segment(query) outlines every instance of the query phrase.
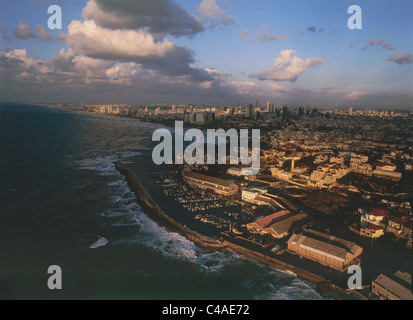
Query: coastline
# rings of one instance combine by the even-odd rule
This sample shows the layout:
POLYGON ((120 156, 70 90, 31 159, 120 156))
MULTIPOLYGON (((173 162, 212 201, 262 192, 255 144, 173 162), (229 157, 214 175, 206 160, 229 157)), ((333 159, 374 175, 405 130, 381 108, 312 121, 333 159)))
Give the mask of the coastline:
POLYGON ((160 226, 171 232, 175 232, 186 238, 197 246, 209 250, 221 250, 228 249, 270 266, 278 269, 292 272, 301 278, 315 284, 319 290, 329 294, 338 299, 357 299, 358 297, 339 287, 324 278, 309 271, 286 263, 238 245, 227 240, 212 238, 199 233, 177 222, 166 214, 153 199, 146 189, 132 170, 120 162, 115 162, 115 167, 125 178, 131 191, 135 194, 138 203, 144 212, 160 226))

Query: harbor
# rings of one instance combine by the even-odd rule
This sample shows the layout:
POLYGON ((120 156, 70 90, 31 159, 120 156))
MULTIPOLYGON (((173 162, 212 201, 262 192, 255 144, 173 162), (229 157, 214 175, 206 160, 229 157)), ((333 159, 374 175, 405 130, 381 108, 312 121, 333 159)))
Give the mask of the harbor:
POLYGON ((340 287, 344 282, 343 273, 321 266, 312 261, 303 260, 298 256, 287 253, 281 241, 277 244, 271 239, 247 232, 246 223, 254 220, 251 209, 243 211, 242 202, 238 199, 231 199, 223 206, 224 198, 214 195, 210 195, 200 190, 185 189, 178 179, 171 176, 163 176, 163 180, 154 180, 153 176, 143 182, 137 177, 134 171, 120 163, 115 163, 117 170, 124 175, 131 190, 135 193, 137 200, 146 214, 161 226, 172 232, 176 232, 185 237, 199 247, 215 251, 229 249, 260 262, 279 269, 293 272, 301 278, 314 283, 323 291, 342 299, 360 299, 356 295, 340 287), (173 210, 165 212, 154 199, 155 197, 159 199, 165 199, 175 203, 177 209, 179 205, 183 210, 173 210), (182 206, 189 205, 194 208, 205 206, 205 212, 192 212, 182 206), (206 209, 206 206, 215 206, 219 204, 217 208, 206 209), (147 187, 158 192, 148 192, 147 187), (164 182, 168 183, 167 187, 164 182))

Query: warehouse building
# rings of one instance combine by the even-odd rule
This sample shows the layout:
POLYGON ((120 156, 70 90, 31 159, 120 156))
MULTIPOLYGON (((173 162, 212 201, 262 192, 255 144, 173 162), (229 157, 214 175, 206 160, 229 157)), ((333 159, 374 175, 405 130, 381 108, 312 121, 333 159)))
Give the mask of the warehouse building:
POLYGON ((217 178, 196 173, 184 170, 182 174, 185 181, 187 183, 191 186, 212 192, 226 196, 231 196, 236 195, 239 191, 238 185, 232 182, 225 180, 217 178))
POLYGON ((314 261, 321 264, 340 271, 344 271, 351 265, 360 265, 360 261, 357 257, 364 251, 361 247, 352 242, 308 229, 305 235, 295 234, 288 240, 288 250, 292 253, 298 254, 303 257, 314 261))
POLYGON ((380 297, 380 299, 387 300, 413 300, 412 285, 411 274, 406 273, 398 271, 392 278, 382 274, 377 277, 372 283, 372 293, 380 297))
POLYGON ((302 213, 298 214, 294 214, 287 210, 281 211, 257 220, 247 225, 247 229, 254 232, 257 232, 263 235, 268 234, 274 238, 278 239, 282 238, 303 227, 307 224, 309 220, 307 215, 302 213))

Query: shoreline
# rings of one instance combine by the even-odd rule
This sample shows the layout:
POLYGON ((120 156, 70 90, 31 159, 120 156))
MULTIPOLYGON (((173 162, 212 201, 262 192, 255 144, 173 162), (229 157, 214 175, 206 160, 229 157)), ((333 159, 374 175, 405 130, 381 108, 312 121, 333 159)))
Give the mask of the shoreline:
POLYGON ((323 277, 310 272, 310 271, 291 265, 255 251, 246 248, 233 243, 227 240, 212 238, 199 233, 177 222, 166 214, 153 199, 146 189, 132 170, 120 162, 115 162, 115 167, 125 178, 131 191, 135 194, 138 203, 146 214, 158 224, 162 227, 171 232, 175 232, 192 242, 198 247, 209 250, 216 250, 220 251, 225 249, 229 249, 257 261, 284 271, 291 271, 299 277, 312 283, 320 290, 333 296, 338 299, 358 299, 350 293, 327 280, 323 277))

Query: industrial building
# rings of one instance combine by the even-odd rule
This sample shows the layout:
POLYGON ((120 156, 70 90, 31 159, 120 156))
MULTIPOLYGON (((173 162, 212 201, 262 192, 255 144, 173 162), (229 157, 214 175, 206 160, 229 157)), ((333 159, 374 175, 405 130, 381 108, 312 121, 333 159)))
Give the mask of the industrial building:
POLYGON ((380 299, 387 300, 413 300, 412 285, 411 274, 406 273, 398 271, 392 278, 382 274, 377 277, 372 283, 372 293, 380 297, 380 299))
POLYGON ((247 225, 247 229, 254 232, 257 232, 263 235, 268 234, 275 238, 279 239, 284 237, 296 230, 305 226, 308 222, 308 216, 302 213, 298 214, 294 214, 287 210, 281 211, 257 220, 247 225))
POLYGON ((239 191, 238 185, 232 182, 225 180, 192 172, 184 170, 182 174, 185 181, 187 183, 191 186, 226 196, 231 196, 236 195, 239 191))
POLYGON ((361 261, 357 258, 364 250, 359 246, 352 242, 345 240, 326 234, 312 230, 307 230, 306 235, 294 234, 288 241, 288 250, 292 253, 298 254, 303 257, 312 260, 321 264, 340 271, 344 271, 351 265, 359 265, 361 261))

